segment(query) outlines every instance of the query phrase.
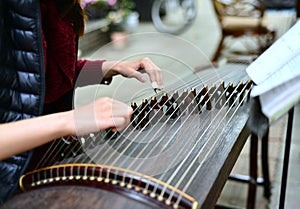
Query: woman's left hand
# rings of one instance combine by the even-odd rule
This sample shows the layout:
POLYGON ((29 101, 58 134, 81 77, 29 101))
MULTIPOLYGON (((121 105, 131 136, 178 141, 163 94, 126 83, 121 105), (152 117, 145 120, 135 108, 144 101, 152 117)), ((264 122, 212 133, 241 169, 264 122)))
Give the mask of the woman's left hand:
POLYGON ((102 66, 102 69, 104 77, 108 78, 114 75, 119 74, 120 74, 125 77, 131 78, 135 78, 142 82, 146 82, 146 78, 144 76, 140 71, 144 70, 149 76, 152 84, 153 85, 158 89, 162 89, 163 87, 162 77, 162 73, 159 67, 158 67, 148 58, 147 58, 136 59, 138 60, 124 61, 117 62, 113 61, 105 61, 102 66))

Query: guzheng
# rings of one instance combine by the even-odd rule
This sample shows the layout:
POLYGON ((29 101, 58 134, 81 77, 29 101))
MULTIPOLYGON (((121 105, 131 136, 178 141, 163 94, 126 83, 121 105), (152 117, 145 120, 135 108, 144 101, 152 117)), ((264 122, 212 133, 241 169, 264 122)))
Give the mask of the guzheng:
POLYGON ((75 208, 170 208, 179 209, 212 208, 217 199, 220 192, 248 135, 246 124, 248 117, 249 101, 249 94, 252 84, 244 69, 236 70, 228 69, 218 70, 217 76, 212 76, 212 70, 205 70, 199 74, 203 82, 195 81, 189 83, 190 88, 178 88, 170 92, 165 92, 142 100, 139 104, 132 102, 134 112, 130 125, 120 133, 115 133, 108 130, 100 133, 92 133, 86 136, 76 138, 60 140, 42 159, 37 169, 27 173, 20 179, 20 188, 26 192, 16 196, 6 204, 12 208, 22 205, 34 208, 52 207, 75 208))

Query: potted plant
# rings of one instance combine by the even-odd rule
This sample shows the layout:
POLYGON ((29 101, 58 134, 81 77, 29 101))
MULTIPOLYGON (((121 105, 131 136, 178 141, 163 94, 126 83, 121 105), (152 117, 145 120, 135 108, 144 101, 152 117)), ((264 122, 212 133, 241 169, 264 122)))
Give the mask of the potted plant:
POLYGON ((134 2, 131 0, 111 0, 111 6, 108 13, 107 18, 110 23, 110 30, 113 31, 122 31, 126 30, 126 23, 127 19, 133 11, 133 10, 135 6, 134 2))
POLYGON ((137 12, 134 12, 135 4, 133 0, 82 0, 81 3, 82 6, 85 10, 89 19, 97 17, 102 16, 108 21, 108 31, 110 35, 112 41, 116 48, 121 48, 127 45, 127 33, 131 28, 135 26, 133 18, 138 19, 138 15, 137 12), (127 23, 127 20, 130 20, 130 23, 127 23), (93 13, 97 13, 98 10, 98 15, 93 13))
POLYGON ((103 0, 81 0, 81 5, 84 9, 88 19, 89 20, 101 19, 106 18, 110 8, 109 1, 103 0))
POLYGON ((124 27, 125 26, 127 17, 132 13, 134 8, 135 8, 135 3, 131 0, 81 0, 81 5, 85 10, 86 13, 88 17, 88 19, 93 18, 105 18, 109 21, 110 29, 111 30, 125 30, 124 27))

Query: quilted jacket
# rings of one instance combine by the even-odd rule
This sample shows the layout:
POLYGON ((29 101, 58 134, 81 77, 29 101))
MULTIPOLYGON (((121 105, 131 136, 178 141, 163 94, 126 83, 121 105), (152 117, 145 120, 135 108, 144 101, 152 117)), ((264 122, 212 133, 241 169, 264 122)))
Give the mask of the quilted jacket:
MULTIPOLYGON (((45 90, 44 65, 43 47, 41 33, 41 20, 39 0, 27 0, 23 1, 17 0, 1 0, 0 3, 0 123, 4 123, 38 116, 42 114, 45 90)), ((17 187, 19 178, 24 172, 33 152, 29 151, 2 161, 0 161, 0 204, 10 197, 15 191, 17 187)))

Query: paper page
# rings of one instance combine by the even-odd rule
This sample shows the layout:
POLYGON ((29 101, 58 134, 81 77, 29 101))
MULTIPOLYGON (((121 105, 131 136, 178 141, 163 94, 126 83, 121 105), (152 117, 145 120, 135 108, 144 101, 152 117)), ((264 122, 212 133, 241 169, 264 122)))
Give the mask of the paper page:
MULTIPOLYGON (((287 65, 292 60, 294 60, 296 64, 299 66, 300 61, 295 57, 299 58, 300 50, 300 46, 299 42, 300 38, 300 21, 299 21, 290 29, 279 39, 274 43, 247 68, 246 70, 248 74, 254 82, 258 85, 264 82, 280 69, 287 65)), ((288 66, 280 76, 280 79, 274 77, 272 81, 267 84, 271 86, 267 88, 269 89, 278 85, 288 79, 296 76, 295 72, 300 71, 288 66)))
MULTIPOLYGON (((287 82, 295 77, 299 76, 300 74, 300 53, 299 53, 285 65, 275 71, 274 72, 271 76, 253 88, 251 92, 251 96, 254 97, 264 93, 270 90, 275 87, 280 85, 283 83, 287 82)), ((263 69, 259 69, 258 71, 263 71, 263 69)), ((299 47, 300 49, 300 45, 299 43, 299 47)))
POLYGON ((297 76, 289 81, 289 82, 282 84, 276 88, 267 92, 259 96, 262 108, 262 112, 269 118, 270 122, 271 124, 271 122, 276 120, 286 113, 292 107, 299 102, 300 98, 300 76, 297 76))

